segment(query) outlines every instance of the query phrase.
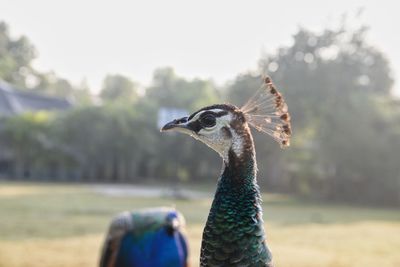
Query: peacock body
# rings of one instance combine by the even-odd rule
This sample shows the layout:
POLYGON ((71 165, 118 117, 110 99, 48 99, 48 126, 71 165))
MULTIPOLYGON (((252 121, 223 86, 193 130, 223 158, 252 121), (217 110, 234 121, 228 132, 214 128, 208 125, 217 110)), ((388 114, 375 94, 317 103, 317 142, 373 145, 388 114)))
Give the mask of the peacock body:
POLYGON ((103 249, 102 256, 100 262, 100 267, 183 267, 187 266, 188 258, 188 245, 183 230, 185 224, 183 216, 177 210, 170 208, 156 208, 130 212, 125 212, 120 214, 114 218, 110 226, 103 249))
POLYGON ((217 188, 203 234, 200 259, 200 266, 214 267, 245 266, 263 266, 272 267, 272 255, 267 245, 262 216, 261 199, 256 177, 257 170, 254 143, 249 126, 270 135, 284 147, 289 145, 289 140, 291 135, 290 120, 286 104, 282 96, 276 89, 268 77, 264 81, 260 90, 241 108, 228 104, 221 104, 205 107, 186 117, 174 120, 164 126, 161 131, 173 130, 187 134, 204 143, 217 152, 223 158, 223 170, 218 182, 217 188))

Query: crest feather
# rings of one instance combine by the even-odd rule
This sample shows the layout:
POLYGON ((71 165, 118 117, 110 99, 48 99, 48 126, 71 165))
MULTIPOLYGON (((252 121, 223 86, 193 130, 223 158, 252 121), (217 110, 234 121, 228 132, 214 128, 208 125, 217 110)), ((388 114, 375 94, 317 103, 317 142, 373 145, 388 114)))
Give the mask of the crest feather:
POLYGON ((249 125, 253 127, 257 130, 272 136, 282 147, 286 147, 290 145, 291 130, 290 115, 288 112, 288 107, 281 94, 274 85, 269 77, 267 76, 263 78, 263 83, 261 87, 247 102, 241 109, 245 116, 249 125))

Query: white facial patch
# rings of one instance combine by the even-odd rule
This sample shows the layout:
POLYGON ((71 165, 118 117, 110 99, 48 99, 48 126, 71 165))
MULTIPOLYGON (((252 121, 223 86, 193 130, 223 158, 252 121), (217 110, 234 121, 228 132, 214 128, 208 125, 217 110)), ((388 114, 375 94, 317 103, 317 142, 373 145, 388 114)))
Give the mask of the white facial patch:
MULTIPOLYGON (((231 147, 233 151, 239 158, 241 156, 243 149, 243 141, 241 137, 231 128, 230 124, 233 118, 231 113, 226 114, 226 115, 216 118, 216 125, 210 128, 204 128, 199 131, 196 135, 191 135, 195 138, 201 141, 210 147, 218 153, 222 157, 225 162, 229 162, 229 151, 231 147), (224 127, 228 128, 232 136, 226 134, 223 129, 224 127)), ((213 110, 210 110, 216 113, 219 112, 223 112, 224 110, 217 109, 213 110)), ((193 119, 194 121, 197 116, 201 114, 197 114, 193 119)))

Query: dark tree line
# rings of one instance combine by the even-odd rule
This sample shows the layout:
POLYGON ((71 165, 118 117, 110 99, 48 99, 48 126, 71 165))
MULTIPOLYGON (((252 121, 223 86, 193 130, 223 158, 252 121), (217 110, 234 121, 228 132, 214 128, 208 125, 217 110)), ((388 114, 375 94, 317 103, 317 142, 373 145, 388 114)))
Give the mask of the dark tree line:
MULTIPOLYGON (((271 76, 286 98, 292 117, 294 135, 291 148, 283 151, 268 137, 255 133, 260 181, 269 191, 289 192, 320 199, 377 204, 400 204, 400 166, 399 162, 400 140, 400 104, 391 94, 393 81, 389 63, 384 54, 366 41, 367 28, 349 29, 344 25, 336 29, 327 29, 322 32, 313 32, 300 28, 293 37, 293 45, 286 47, 280 47, 276 52, 262 56, 259 62, 261 72, 271 76)), ((0 77, 27 90, 41 90, 47 94, 75 98, 77 103, 73 110, 58 114, 43 113, 27 114, 3 120, 0 135, 0 143, 11 148, 18 162, 14 167, 13 176, 19 178, 26 176, 27 168, 32 179, 126 182, 141 182, 149 180, 175 182, 215 182, 221 163, 217 155, 204 146, 183 135, 161 135, 157 126, 157 115, 160 107, 184 108, 190 112, 208 104, 227 101, 240 106, 261 86, 260 77, 250 73, 241 74, 222 88, 217 88, 212 81, 197 79, 189 80, 179 76, 170 68, 162 68, 155 71, 151 85, 141 93, 136 83, 121 75, 110 75, 106 77, 97 101, 90 97, 88 88, 83 84, 75 87, 54 74, 40 74, 29 65, 37 53, 25 37, 15 40, 9 39, 7 27, 3 22, 0 26, 0 77)))

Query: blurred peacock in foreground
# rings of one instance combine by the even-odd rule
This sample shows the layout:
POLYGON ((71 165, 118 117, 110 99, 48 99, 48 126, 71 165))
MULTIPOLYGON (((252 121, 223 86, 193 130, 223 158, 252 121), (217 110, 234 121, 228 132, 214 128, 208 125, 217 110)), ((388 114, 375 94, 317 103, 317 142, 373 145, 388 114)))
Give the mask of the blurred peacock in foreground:
POLYGON ((183 233, 185 222, 183 216, 179 212, 172 208, 161 207, 161 208, 146 209, 132 212, 124 212, 116 216, 111 223, 103 248, 102 255, 100 261, 100 267, 186 267, 188 259, 188 250, 187 241, 183 233))
MULTIPOLYGON (((284 147, 289 146, 291 134, 290 117, 287 106, 282 96, 273 85, 270 78, 266 77, 260 90, 241 108, 228 104, 217 104, 202 108, 189 116, 174 120, 166 124, 161 131, 177 131, 187 134, 209 146, 219 154, 223 160, 222 173, 218 181, 218 185, 203 234, 201 249, 200 266, 219 266, 223 267, 232 266, 263 266, 272 267, 272 255, 266 244, 266 239, 262 216, 261 198, 256 178, 257 168, 253 138, 249 126, 270 135, 284 147)), ((114 264, 101 265, 110 267, 151 266, 185 266, 180 262, 173 263, 166 258, 171 257, 166 250, 159 255, 159 264, 152 265, 146 264, 118 264, 121 257, 132 258, 136 251, 132 234, 124 234, 124 238, 112 243, 113 238, 109 238, 110 245, 106 245, 103 254, 103 259, 110 258, 110 251, 114 250, 114 264)), ((187 256, 187 249, 186 242, 177 240, 177 243, 181 242, 185 256, 187 256)), ((117 219, 113 224, 119 224, 117 219)), ((130 227, 118 227, 121 229, 130 227)))

